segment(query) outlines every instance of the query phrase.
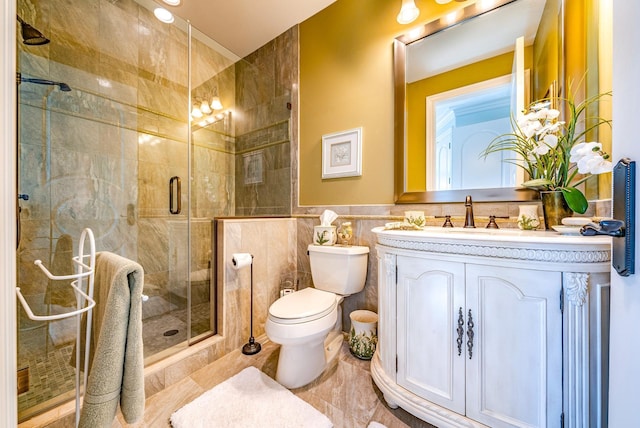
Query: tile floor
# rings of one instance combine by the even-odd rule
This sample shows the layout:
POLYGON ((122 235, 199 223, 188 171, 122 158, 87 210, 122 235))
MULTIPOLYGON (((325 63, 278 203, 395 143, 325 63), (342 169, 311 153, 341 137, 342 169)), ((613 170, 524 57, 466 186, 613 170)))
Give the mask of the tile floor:
MULTIPOLYGON (((385 403, 381 393, 371 379, 369 369, 370 363, 356 358, 351 355, 345 342, 342 347, 339 357, 320 377, 309 385, 292 391, 298 396, 309 403, 329 417, 337 428, 366 428, 372 420, 391 428, 411 427, 416 428, 435 428, 431 425, 418 419, 401 409, 391 410, 385 403)), ((195 372, 189 376, 147 399, 144 420, 134 425, 127 425, 119 414, 112 428, 127 427, 142 427, 157 428, 170 427, 169 418, 172 413, 206 391, 249 366, 255 366, 271 377, 275 377, 279 346, 261 336, 262 351, 254 356, 246 356, 237 350, 195 372)), ((246 409, 250 411, 250 403, 246 409)))

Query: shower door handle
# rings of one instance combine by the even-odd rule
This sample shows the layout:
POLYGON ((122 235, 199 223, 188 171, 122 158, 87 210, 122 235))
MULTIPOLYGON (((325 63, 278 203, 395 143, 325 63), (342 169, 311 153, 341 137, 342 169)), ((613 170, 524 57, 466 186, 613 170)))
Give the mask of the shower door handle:
POLYGON ((16 233, 17 231, 16 238, 16 249, 19 249, 21 237, 21 220, 20 216, 21 210, 19 203, 16 203, 16 226, 17 228, 16 233))
POLYGON ((171 214, 181 214, 181 180, 179 176, 175 176, 170 178, 169 185, 169 210, 171 214), (175 210, 174 207, 174 199, 176 199, 175 206, 175 210), (174 193, 176 194, 176 198, 174 198, 174 193), (175 192, 173 191, 175 187, 175 192))

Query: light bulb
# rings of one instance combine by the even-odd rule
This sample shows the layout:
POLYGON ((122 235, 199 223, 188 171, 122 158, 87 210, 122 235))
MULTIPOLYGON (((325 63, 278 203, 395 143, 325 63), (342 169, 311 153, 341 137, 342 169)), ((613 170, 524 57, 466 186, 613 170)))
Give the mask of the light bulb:
POLYGON ((195 118, 201 118, 203 115, 202 111, 197 107, 194 106, 191 112, 191 116, 195 118))
POLYGON ((207 114, 207 115, 212 113, 212 111, 209 105, 206 101, 203 101, 200 106, 200 109, 203 114, 207 114))
POLYGON ((219 110, 223 109, 223 105, 222 105, 219 97, 218 96, 214 96, 211 102, 211 108, 214 110, 219 110))
POLYGON ((403 24, 408 24, 414 21, 419 15, 420 11, 416 6, 414 0, 402 0, 402 6, 397 18, 398 23, 403 24))
POLYGON ((436 3, 441 4, 446 4, 451 2, 453 0, 435 0, 436 3))
POLYGON ((171 6, 176 6, 180 5, 181 1, 182 0, 163 0, 163 2, 171 6))

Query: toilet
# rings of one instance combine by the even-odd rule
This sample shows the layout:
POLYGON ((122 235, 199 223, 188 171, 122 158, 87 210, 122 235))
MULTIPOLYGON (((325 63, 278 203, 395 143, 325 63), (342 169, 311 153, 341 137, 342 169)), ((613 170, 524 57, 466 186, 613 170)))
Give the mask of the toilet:
POLYGON ((342 315, 341 304, 344 297, 361 291, 365 286, 369 248, 362 246, 321 246, 312 244, 308 246, 312 277, 315 288, 309 287, 293 293, 286 294, 271 305, 265 327, 266 334, 271 341, 281 345, 275 381, 290 389, 302 387, 317 378, 338 354, 343 340, 342 331, 342 315))

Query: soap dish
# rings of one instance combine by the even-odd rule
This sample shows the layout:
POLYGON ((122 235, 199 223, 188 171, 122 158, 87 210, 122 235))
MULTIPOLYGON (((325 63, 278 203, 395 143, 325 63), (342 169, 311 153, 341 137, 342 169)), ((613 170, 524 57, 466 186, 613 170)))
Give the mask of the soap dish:
POLYGON ((583 226, 592 222, 592 219, 588 217, 566 217, 562 219, 562 224, 566 226, 575 226, 579 227, 583 226))

